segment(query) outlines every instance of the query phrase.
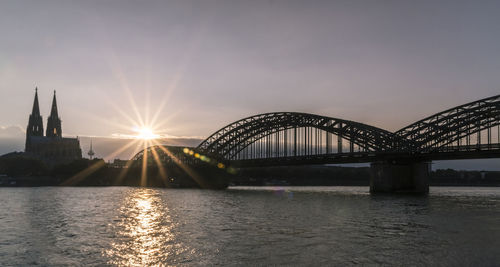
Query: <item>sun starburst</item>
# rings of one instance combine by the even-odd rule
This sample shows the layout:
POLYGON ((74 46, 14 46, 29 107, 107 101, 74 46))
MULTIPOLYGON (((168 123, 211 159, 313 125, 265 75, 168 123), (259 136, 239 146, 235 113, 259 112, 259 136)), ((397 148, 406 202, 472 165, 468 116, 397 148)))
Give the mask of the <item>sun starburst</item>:
POLYGON ((137 133, 135 137, 137 139, 147 140, 156 139, 161 137, 160 135, 155 133, 153 129, 149 127, 137 127, 133 130, 137 133))

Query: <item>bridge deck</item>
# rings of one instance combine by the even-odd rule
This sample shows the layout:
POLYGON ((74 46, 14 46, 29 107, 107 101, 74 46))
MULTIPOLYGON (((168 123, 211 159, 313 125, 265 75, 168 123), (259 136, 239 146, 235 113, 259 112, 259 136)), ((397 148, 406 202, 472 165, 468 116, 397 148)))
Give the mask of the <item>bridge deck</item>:
POLYGON ((423 152, 417 153, 385 152, 363 152, 341 153, 314 155, 279 157, 256 159, 232 160, 231 165, 235 167, 255 167, 278 166, 305 165, 330 164, 361 163, 367 163, 381 161, 389 161, 397 159, 399 161, 421 161, 444 160, 473 159, 496 158, 500 158, 500 144, 484 144, 486 145, 460 146, 461 147, 453 146, 442 148, 438 151, 423 152))

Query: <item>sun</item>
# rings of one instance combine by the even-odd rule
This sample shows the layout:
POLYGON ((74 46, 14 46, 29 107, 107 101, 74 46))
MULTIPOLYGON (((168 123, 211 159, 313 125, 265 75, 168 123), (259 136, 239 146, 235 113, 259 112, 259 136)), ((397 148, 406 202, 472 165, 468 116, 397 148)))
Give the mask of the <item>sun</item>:
POLYGON ((135 130, 137 133, 137 135, 135 135, 135 138, 139 139, 146 140, 156 139, 160 137, 160 135, 154 133, 152 129, 148 127, 142 127, 140 128, 136 128, 135 130))

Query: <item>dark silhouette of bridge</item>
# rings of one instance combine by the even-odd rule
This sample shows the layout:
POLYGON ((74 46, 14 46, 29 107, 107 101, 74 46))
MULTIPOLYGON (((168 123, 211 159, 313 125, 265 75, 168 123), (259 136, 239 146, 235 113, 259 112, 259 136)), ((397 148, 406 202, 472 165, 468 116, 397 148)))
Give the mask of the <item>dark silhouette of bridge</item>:
POLYGON ((428 182, 431 160, 442 160, 494 158, 500 157, 500 94, 452 108, 438 113, 411 124, 395 132, 391 132, 377 127, 357 122, 312 114, 291 112, 278 112, 261 114, 241 119, 222 128, 203 141, 194 151, 198 154, 218 159, 234 167, 254 167, 300 165, 354 163, 372 163, 371 191, 405 191, 428 192, 428 182))
POLYGON ((372 162, 384 160, 404 159, 421 161, 490 158, 500 156, 500 95, 498 95, 455 107, 433 115, 407 126, 393 133, 380 128, 357 122, 305 113, 285 112, 266 113, 245 118, 230 124, 217 131, 201 143, 197 149, 206 153, 219 156, 240 167, 289 165, 304 164, 323 164, 372 162))

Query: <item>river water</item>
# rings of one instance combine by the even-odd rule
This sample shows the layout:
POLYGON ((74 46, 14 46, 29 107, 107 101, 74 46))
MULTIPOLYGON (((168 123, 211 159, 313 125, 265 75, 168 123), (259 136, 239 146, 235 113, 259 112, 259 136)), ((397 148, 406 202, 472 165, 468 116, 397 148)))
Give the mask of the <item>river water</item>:
POLYGON ((432 187, 430 195, 426 197, 396 195, 369 196, 367 187, 234 187, 224 191, 117 187, 78 188, 74 187, 42 187, 38 188, 0 188, 0 266, 51 265, 122 265, 134 266, 157 265, 335 265, 395 265, 500 266, 500 188, 432 187))

